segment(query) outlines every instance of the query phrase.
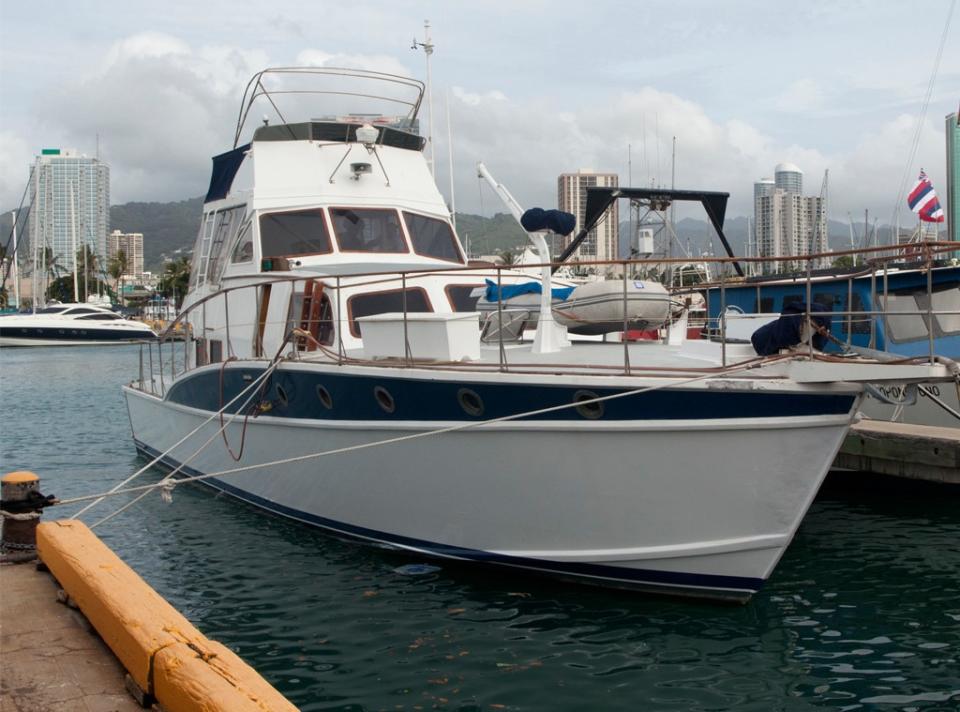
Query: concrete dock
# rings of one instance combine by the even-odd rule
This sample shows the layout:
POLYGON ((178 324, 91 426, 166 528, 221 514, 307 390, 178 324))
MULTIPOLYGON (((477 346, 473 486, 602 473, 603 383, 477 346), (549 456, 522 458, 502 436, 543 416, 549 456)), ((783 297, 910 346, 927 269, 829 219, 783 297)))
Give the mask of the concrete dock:
POLYGON ((0 565, 0 712, 133 712, 142 710, 126 690, 124 684, 125 670, 80 612, 57 601, 58 585, 49 573, 41 572, 31 563, 0 565))
POLYGON ((835 468, 873 472, 904 478, 951 484, 960 484, 960 428, 947 428, 872 420, 864 420, 852 426, 834 463, 835 468))
MULTIPOLYGON (((295 707, 228 647, 206 637, 118 557, 90 529, 76 519, 36 523, 35 517, 30 524, 36 530, 36 552, 49 574, 30 563, 0 565, 0 712, 39 712, 54 711, 123 712, 147 707, 172 712, 297 712, 295 707)), ((11 521, 11 512, 4 512, 5 524, 11 521)))

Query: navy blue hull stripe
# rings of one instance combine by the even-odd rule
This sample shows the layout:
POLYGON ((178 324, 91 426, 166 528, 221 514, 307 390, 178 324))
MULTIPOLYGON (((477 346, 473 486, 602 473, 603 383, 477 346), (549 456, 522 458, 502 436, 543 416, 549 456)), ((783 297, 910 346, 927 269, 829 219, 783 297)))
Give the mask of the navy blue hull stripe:
MULTIPOLYGON (((418 549, 426 554, 442 558, 450 558, 529 569, 564 577, 618 584, 626 587, 656 589, 687 589, 708 590, 715 598, 744 598, 762 589, 765 580, 758 578, 622 568, 598 564, 552 561, 508 556, 485 551, 451 546, 382 532, 333 520, 276 503, 229 484, 220 479, 209 478, 204 483, 263 509, 343 535, 369 542, 385 543, 418 549)), ((135 439, 135 445, 139 451, 152 459, 160 455, 158 451, 135 439)), ((179 463, 165 455, 160 462, 171 469, 178 467, 179 463)), ((185 465, 179 469, 190 477, 204 474, 185 465)))
POLYGON ((70 342, 79 341, 130 341, 156 338, 153 334, 146 332, 132 332, 128 330, 84 328, 65 328, 7 327, 0 327, 0 338, 23 339, 70 342))
MULTIPOLYGON (((398 376, 355 375, 332 372, 281 370, 269 378, 263 392, 271 417, 351 421, 481 421, 571 403, 575 397, 586 398, 621 393, 632 389, 512 384, 481 382, 449 382, 398 376), (384 408, 384 388, 394 408, 384 408), (467 397, 470 413, 463 405, 467 397)), ((848 414, 855 400, 853 394, 781 393, 742 391, 664 389, 602 402, 598 411, 583 412, 573 407, 529 418, 538 421, 578 421, 590 419, 629 421, 791 417, 848 414)), ((167 399, 171 402, 211 412, 216 412, 264 372, 261 368, 225 368, 221 398, 220 368, 192 374, 172 385, 167 399)))

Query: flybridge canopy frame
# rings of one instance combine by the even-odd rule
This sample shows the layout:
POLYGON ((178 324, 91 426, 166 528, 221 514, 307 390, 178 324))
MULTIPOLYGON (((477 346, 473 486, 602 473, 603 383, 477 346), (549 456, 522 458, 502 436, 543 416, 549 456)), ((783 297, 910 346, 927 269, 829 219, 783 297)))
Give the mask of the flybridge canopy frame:
MULTIPOLYGON (((559 263, 566 261, 593 230, 615 200, 623 198, 633 200, 644 201, 661 209, 665 209, 674 201, 694 201, 702 204, 729 257, 736 258, 723 231, 723 226, 729 193, 714 191, 700 191, 642 188, 590 187, 587 190, 587 198, 584 219, 584 225, 558 259, 559 263)), ((740 276, 745 276, 739 262, 733 262, 734 267, 740 276)))
POLYGON ((425 84, 419 80, 387 73, 365 70, 329 67, 280 67, 265 69, 254 75, 245 89, 238 118, 233 147, 237 148, 252 107, 260 98, 266 100, 284 124, 288 123, 277 104, 276 98, 287 95, 350 96, 406 107, 405 119, 410 125, 414 122, 418 114, 425 91, 425 84), (410 92, 411 98, 358 91, 324 88, 320 84, 324 81, 334 82, 334 79, 357 80, 363 82, 379 82, 393 85, 401 90, 410 92), (308 88, 284 88, 281 83, 288 78, 303 78, 316 80, 317 86, 308 88), (269 89, 263 81, 274 79, 278 87, 269 89))

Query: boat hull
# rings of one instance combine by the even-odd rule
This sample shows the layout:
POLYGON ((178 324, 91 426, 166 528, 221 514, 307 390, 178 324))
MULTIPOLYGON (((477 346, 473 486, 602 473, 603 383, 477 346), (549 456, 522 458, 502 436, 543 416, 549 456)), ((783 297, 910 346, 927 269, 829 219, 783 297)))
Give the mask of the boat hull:
MULTIPOLYGON (((912 404, 892 405, 878 400, 869 394, 863 399, 862 410, 864 415, 871 419, 945 428, 960 428, 960 418, 943 408, 921 390, 918 394, 916 401, 912 404)), ((921 385, 948 408, 960 414, 960 398, 955 384, 945 383, 926 383, 921 385)), ((894 401, 904 400, 905 390, 902 385, 878 386, 881 394, 894 401)))
POLYGON ((498 564, 603 585, 744 601, 760 588, 787 547, 840 446, 858 398, 848 395, 849 407, 840 412, 760 418, 720 417, 618 420, 516 420, 316 458, 297 459, 317 452, 349 448, 459 424, 450 420, 392 422, 384 419, 344 420, 266 415, 248 419, 244 435, 242 417, 227 427, 227 439, 236 453, 243 437, 243 456, 235 462, 217 433, 218 418, 204 425, 213 410, 177 403, 128 387, 125 392, 137 449, 191 475, 207 475, 238 467, 285 461, 207 479, 202 482, 272 512, 351 537, 435 557, 498 564), (173 444, 196 427, 199 433, 179 447, 173 444), (211 436, 216 440, 194 457, 194 452, 211 436))

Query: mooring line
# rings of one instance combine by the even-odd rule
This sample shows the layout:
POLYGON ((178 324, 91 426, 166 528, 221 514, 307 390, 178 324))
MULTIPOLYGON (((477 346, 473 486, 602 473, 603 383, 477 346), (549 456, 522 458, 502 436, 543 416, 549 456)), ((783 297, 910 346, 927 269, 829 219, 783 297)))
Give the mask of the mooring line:
MULTIPOLYGON (((712 373, 692 378, 573 402, 481 421, 473 421, 433 430, 298 456, 172 480, 165 478, 160 482, 147 485, 123 488, 123 483, 110 491, 101 494, 87 495, 60 500, 57 504, 62 505, 132 493, 148 493, 156 489, 170 490, 172 486, 261 469, 300 462, 332 455, 344 454, 361 450, 420 439, 530 417, 651 392, 671 387, 681 386, 755 369, 767 362, 791 357, 791 355, 780 355, 771 359, 761 359, 746 366, 717 373, 712 373)), ((173 445, 152 461, 158 461, 174 449, 173 445)), ((218 430, 208 442, 220 435, 218 430)))

